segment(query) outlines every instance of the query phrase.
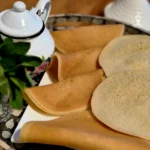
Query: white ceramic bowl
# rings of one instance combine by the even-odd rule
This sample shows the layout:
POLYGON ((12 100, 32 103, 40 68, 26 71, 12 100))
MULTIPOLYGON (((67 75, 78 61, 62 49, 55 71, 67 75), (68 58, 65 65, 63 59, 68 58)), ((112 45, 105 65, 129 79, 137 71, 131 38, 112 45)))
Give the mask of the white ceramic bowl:
POLYGON ((117 0, 114 2, 112 2, 108 4, 105 8, 104 13, 105 17, 121 22, 122 22, 126 24, 131 25, 137 28, 142 29, 142 30, 147 32, 150 33, 150 5, 148 1, 149 0, 117 0))

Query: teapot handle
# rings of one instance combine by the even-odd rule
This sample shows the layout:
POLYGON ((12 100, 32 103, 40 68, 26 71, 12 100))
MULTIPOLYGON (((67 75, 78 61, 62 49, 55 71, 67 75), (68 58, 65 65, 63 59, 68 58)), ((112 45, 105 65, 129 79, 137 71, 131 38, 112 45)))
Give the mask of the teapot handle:
POLYGON ((39 0, 36 6, 37 11, 37 15, 39 15, 46 25, 47 19, 48 19, 51 8, 51 4, 50 0, 39 0))

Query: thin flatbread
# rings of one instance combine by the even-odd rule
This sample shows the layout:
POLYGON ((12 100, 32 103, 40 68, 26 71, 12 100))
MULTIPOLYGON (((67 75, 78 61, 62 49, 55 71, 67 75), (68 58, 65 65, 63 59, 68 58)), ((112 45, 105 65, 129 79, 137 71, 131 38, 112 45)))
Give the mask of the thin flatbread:
POLYGON ((149 52, 150 54, 150 36, 144 35, 131 35, 127 36, 124 36, 113 39, 103 50, 100 56, 99 57, 99 63, 103 69, 106 75, 106 76, 110 76, 114 74, 128 71, 133 70, 138 70, 150 68, 149 57, 150 57, 149 52))
POLYGON ((57 50, 58 50, 63 53, 68 53, 76 51, 84 50, 89 49, 96 47, 102 46, 103 47, 107 45, 111 40, 115 38, 123 35, 124 31, 124 25, 118 24, 114 25, 94 25, 85 27, 81 27, 70 29, 58 31, 55 31, 51 32, 52 35, 54 39, 57 50))
POLYGON ((150 148, 150 143, 149 141, 119 133, 106 127, 106 126, 97 120, 90 111, 81 111, 83 112, 73 113, 69 115, 62 116, 62 117, 54 120, 48 121, 39 121, 35 122, 33 121, 25 124, 21 130, 21 138, 24 143, 37 143, 54 145, 58 145, 68 147, 75 149, 84 150, 149 150, 150 148))
POLYGON ((29 104, 31 100, 33 104, 47 114, 56 115, 62 115, 73 112, 81 111, 85 110, 90 107, 90 100, 93 92, 97 85, 101 83, 103 76, 103 71, 100 69, 94 71, 69 78, 60 82, 56 82, 56 83, 44 86, 39 86, 25 89, 24 94, 24 98, 29 104))
POLYGON ((96 47, 98 48, 95 48, 87 50, 79 51, 66 54, 63 54, 59 52, 56 52, 56 53, 52 55, 50 64, 49 65, 47 68, 47 72, 49 76, 53 82, 58 81, 60 81, 76 75, 78 75, 82 73, 86 73, 92 71, 93 71, 100 68, 100 66, 98 62, 98 58, 102 50, 102 48, 100 47, 96 47))
POLYGON ((142 72, 134 71, 132 71, 128 73, 122 73, 111 76, 106 79, 98 86, 97 87, 93 93, 93 95, 91 100, 91 104, 92 110, 94 114, 98 119, 111 128, 120 132, 146 139, 150 139, 150 91, 150 75, 149 77, 150 71, 145 71, 143 70, 142 72))

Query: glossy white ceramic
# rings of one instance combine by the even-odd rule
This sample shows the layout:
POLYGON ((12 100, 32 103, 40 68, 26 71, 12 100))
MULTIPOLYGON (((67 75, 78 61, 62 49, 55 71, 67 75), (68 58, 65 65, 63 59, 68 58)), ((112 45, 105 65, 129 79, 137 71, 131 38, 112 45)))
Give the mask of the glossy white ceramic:
MULTIPOLYGON (((32 43, 29 51, 27 54, 28 55, 33 55, 39 57, 45 56, 44 57, 46 60, 48 57, 52 57, 51 56, 54 52, 55 46, 54 41, 50 33, 49 32, 49 31, 46 27, 43 32, 42 31, 41 35, 36 37, 32 39, 32 43)), ((31 39, 25 39, 27 40, 23 40, 26 42, 31 42, 31 39)), ((18 39, 16 40, 13 41, 23 41, 18 39)))
POLYGON ((18 41, 29 42, 31 43, 31 46, 29 50, 28 55, 32 55, 40 57, 44 56, 46 58, 50 57, 53 54, 55 45, 53 39, 48 30, 45 26, 47 19, 48 18, 51 6, 50 5, 50 0, 39 0, 35 8, 30 9, 32 10, 26 10, 26 6, 23 2, 19 1, 15 2, 12 9, 6 10, 0 13, 0 31, 3 39, 4 39, 8 37, 12 37, 14 41, 18 41))
POLYGON ((31 11, 26 10, 26 5, 22 2, 18 2, 20 1, 16 2, 15 1, 13 8, 2 12, 0 14, 0 31, 5 34, 10 36, 19 37, 24 37, 31 36, 37 33, 42 29, 43 23, 41 19, 38 15, 31 13, 29 12, 31 11))
POLYGON ((51 8, 50 0, 39 0, 35 8, 36 8, 37 11, 38 9, 38 15, 41 17, 45 24, 46 24, 46 23, 48 19, 51 8))
POLYGON ((117 0, 114 2, 112 2, 105 7, 104 13, 106 17, 117 21, 125 23, 129 25, 131 25, 135 27, 143 30, 150 33, 150 5, 148 1, 149 0, 117 0))

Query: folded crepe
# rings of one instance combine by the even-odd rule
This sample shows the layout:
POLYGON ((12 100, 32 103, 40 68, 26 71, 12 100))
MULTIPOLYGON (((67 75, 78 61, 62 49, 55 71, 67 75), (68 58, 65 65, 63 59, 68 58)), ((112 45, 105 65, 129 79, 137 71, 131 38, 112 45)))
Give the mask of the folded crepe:
POLYGON ((100 69, 94 71, 69 78, 60 82, 44 86, 41 86, 29 88, 25 89, 24 94, 24 98, 29 104, 32 103, 37 107, 44 112, 48 114, 59 115, 63 115, 71 112, 82 111, 86 109, 90 106, 90 100, 93 92, 95 88, 99 85, 102 80, 103 76, 103 71, 100 69))
POLYGON ((83 112, 73 113, 51 121, 33 121, 25 124, 21 130, 21 138, 23 142, 28 143, 33 143, 50 144, 64 146, 69 147, 74 149, 87 150, 149 150, 150 148, 150 141, 130 136, 116 132, 115 131, 108 128, 96 119, 95 118, 90 111, 81 111, 83 112))
POLYGON ((81 27, 70 29, 58 31, 55 31, 51 32, 52 35, 54 39, 56 47, 60 52, 64 53, 68 53, 72 52, 77 51, 88 49, 95 47, 101 46, 105 47, 108 43, 109 42, 116 37, 123 35, 124 31, 124 25, 120 25, 118 24, 116 25, 94 25, 85 27, 81 27))
POLYGON ((98 62, 98 58, 102 50, 102 47, 98 47, 96 48, 95 48, 87 50, 79 51, 66 54, 63 54, 59 52, 56 52, 56 53, 52 55, 50 64, 49 65, 47 68, 47 72, 52 81, 54 82, 59 80, 60 81, 70 77, 72 77, 79 74, 88 72, 93 71, 100 68, 100 66, 98 62))

